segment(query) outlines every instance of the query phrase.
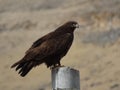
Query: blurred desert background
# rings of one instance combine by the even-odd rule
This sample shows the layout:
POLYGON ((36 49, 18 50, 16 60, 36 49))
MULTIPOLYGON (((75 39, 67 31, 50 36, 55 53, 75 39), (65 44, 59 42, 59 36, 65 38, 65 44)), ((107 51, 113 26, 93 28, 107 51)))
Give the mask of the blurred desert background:
POLYGON ((32 44, 36 40, 49 32, 54 30, 65 22, 70 20, 74 20, 85 26, 80 28, 75 31, 75 36, 74 41, 71 48, 66 56, 62 60, 61 64, 80 70, 80 76, 81 90, 120 90, 120 0, 0 0, 0 90, 51 90, 51 71, 43 64, 40 66, 35 68, 25 77, 20 77, 14 69, 10 69, 10 66, 14 63, 19 60, 23 57, 25 52, 32 44))

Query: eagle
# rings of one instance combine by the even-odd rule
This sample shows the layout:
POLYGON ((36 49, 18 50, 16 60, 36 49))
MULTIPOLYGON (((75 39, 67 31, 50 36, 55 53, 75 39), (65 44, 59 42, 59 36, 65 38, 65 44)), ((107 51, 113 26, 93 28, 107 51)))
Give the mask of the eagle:
POLYGON ((69 21, 59 27, 55 30, 51 32, 40 38, 32 44, 32 45, 26 52, 24 57, 20 60, 12 65, 11 68, 12 68, 16 67, 15 71, 19 70, 19 72, 18 73, 23 77, 27 75, 28 73, 32 68, 37 66, 43 63, 45 63, 48 69, 49 68, 53 68, 61 66, 60 60, 66 55, 72 44, 74 37, 74 30, 77 28, 79 28, 79 24, 75 21, 69 21))

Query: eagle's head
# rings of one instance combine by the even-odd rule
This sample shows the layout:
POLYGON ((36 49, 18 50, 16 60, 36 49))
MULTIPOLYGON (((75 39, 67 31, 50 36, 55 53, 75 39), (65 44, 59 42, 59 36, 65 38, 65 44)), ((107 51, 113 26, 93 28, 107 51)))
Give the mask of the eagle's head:
POLYGON ((80 25, 75 21, 70 21, 66 22, 66 23, 62 25, 58 28, 54 31, 56 31, 60 33, 60 32, 65 33, 70 33, 74 32, 74 31, 77 27, 78 29, 80 25))
POLYGON ((79 28, 79 24, 75 21, 69 21, 64 24, 66 27, 72 28, 76 29, 74 28, 79 28))

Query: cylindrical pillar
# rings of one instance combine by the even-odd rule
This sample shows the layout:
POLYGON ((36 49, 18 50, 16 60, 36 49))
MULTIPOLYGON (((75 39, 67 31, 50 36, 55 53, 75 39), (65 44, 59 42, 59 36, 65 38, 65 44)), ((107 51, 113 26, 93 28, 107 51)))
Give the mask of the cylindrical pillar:
POLYGON ((52 76, 51 74, 52 78, 52 86, 53 90, 80 90, 80 82, 79 71, 71 68, 69 67, 58 67, 54 69, 52 69, 52 76))

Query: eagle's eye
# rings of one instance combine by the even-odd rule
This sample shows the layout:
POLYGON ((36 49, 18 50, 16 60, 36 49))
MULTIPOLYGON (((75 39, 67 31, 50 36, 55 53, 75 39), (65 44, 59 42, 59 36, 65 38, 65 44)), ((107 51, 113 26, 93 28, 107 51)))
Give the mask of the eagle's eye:
POLYGON ((79 25, 74 23, 73 25, 72 23, 72 27, 79 28, 79 25))
POLYGON ((76 24, 72 24, 72 27, 76 27, 76 24))

